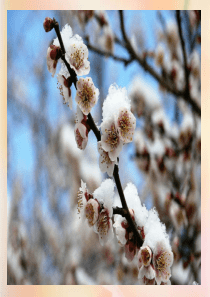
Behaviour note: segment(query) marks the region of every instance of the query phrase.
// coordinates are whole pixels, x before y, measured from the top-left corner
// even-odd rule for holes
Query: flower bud
[[[54,22],[51,18],[47,17],[46,17],[43,23],[43,26],[46,32],[48,32],[52,30],[53,28]]]

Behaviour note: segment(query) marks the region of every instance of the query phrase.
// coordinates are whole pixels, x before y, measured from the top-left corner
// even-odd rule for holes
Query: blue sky
[[[10,77],[17,80],[18,84],[22,89],[28,104],[35,111],[39,108],[40,85],[41,81],[37,81],[36,72],[39,67],[44,67],[47,78],[45,103],[47,120],[52,129],[56,129],[63,116],[63,111],[62,100],[56,87],[56,77],[52,78],[46,67],[46,51],[52,39],[56,37],[54,32],[45,33],[43,27],[43,21],[46,16],[56,16],[56,12],[48,11],[8,11],[7,23],[8,47],[8,59],[11,61],[8,64],[8,100],[11,104],[8,105],[8,121],[11,133],[10,138],[11,145],[8,148],[12,147],[11,167],[7,174],[11,174],[8,178],[8,193],[11,197],[11,191],[13,186],[11,176],[16,174],[20,175],[26,188],[27,197],[23,197],[25,202],[23,206],[24,212],[28,213],[28,204],[33,190],[34,192],[32,174],[35,167],[35,162],[34,141],[35,141],[30,119],[25,119],[23,114],[17,114],[21,124],[16,125],[14,119],[15,106],[13,105],[12,96],[9,89],[9,85]],[[110,84],[115,82],[122,87],[128,87],[131,81],[137,73],[149,81],[152,87],[158,91],[158,84],[154,79],[135,63],[131,63],[126,69],[123,64],[110,59],[104,58],[103,64],[105,68],[104,89],[104,95],[106,95]],[[133,25],[138,26],[139,23],[143,25],[144,32],[143,32],[146,42],[147,49],[154,49],[156,45],[155,30],[157,23],[157,11],[125,11],[125,22],[127,34],[130,36],[130,27]],[[133,154],[134,150],[132,145],[128,145],[126,152],[125,159],[132,177],[133,181],[139,188],[143,181],[135,164],[130,157]],[[117,12],[110,11],[108,14],[113,29],[119,27],[119,21]],[[122,56],[126,56],[125,50],[118,46],[117,49],[117,55]],[[172,17],[171,12],[164,12],[166,20]],[[173,108],[167,113],[172,119],[173,113]],[[70,110],[66,118],[70,118],[74,114]],[[95,77],[95,73],[91,70],[88,76]],[[95,56],[90,52],[90,62]],[[45,181],[43,179],[43,194]],[[116,34],[121,37],[118,31]],[[16,47],[19,51],[14,51]],[[76,106],[74,102],[74,111]],[[43,145],[46,140],[43,139]]]

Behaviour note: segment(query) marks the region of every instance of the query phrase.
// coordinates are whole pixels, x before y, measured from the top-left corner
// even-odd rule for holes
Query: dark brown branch
[[[123,11],[119,10],[120,17],[120,21],[122,34],[125,42],[126,47],[132,58],[136,60],[144,69],[146,71],[150,73],[166,90],[178,97],[182,97],[186,102],[190,104],[195,112],[200,116],[201,116],[201,109],[199,105],[188,95],[190,94],[187,95],[185,91],[180,91],[176,89],[175,89],[173,85],[169,83],[162,77],[148,64],[146,60],[138,56],[134,50],[126,34],[125,29],[124,22]]]
[[[77,76],[74,70],[74,69],[71,68],[69,64],[66,60],[65,57],[65,53],[66,53],[62,38],[61,36],[58,22],[54,19],[53,18],[54,24],[54,28],[58,38],[60,45],[62,53],[61,59],[63,60],[69,72],[72,79],[73,84],[74,83],[76,89],[77,77]]]
[[[123,210],[121,211],[124,215],[128,222],[131,227],[132,228],[137,240],[138,247],[142,246],[143,242],[143,241],[137,229],[137,227],[135,223],[132,219],[125,199],[121,183],[119,176],[119,169],[117,165],[115,165],[113,175],[118,191],[121,201],[123,208]],[[68,69],[70,74],[70,76],[73,70],[65,59],[64,54],[65,56],[65,50],[62,39],[59,29],[59,25],[54,18],[55,23],[54,27],[60,43],[61,48],[63,55],[63,59],[66,65],[68,64],[67,70]],[[90,127],[93,131],[97,139],[97,141],[101,141],[101,136],[100,132],[96,126],[91,114],[90,112],[88,115],[88,123]],[[76,89],[76,84],[77,78],[76,74],[74,71],[75,82],[74,80],[75,87]]]

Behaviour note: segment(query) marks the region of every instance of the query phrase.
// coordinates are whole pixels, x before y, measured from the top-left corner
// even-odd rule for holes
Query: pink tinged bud
[[[72,104],[71,89],[70,89],[72,82],[71,77],[65,78],[64,75],[62,75],[58,74],[57,78],[59,83],[58,88],[60,91],[61,96],[62,94],[64,104],[66,104],[67,103],[71,110],[72,108]]]
[[[136,246],[134,246],[133,242],[129,241],[128,240],[125,246],[125,256],[129,262],[131,262],[135,256],[136,254]]]
[[[77,83],[77,91],[76,95],[75,100],[83,113],[83,114],[88,115],[93,107],[97,102],[98,101],[99,91],[94,85],[91,78],[89,77],[85,78],[80,78],[78,82]]]
[[[98,202],[94,199],[89,199],[86,205],[85,210],[86,217],[88,221],[89,226],[93,226],[96,222],[98,219],[99,215],[99,211],[100,207]]]
[[[47,53],[47,63],[48,71],[52,74],[53,78],[56,71],[56,68],[58,60],[61,56],[61,51],[60,47],[54,46],[56,45],[52,45],[48,48]]]
[[[88,140],[88,131],[86,127],[82,124],[81,123],[77,123],[75,126],[75,131],[74,129],[75,134],[75,138],[77,143],[78,148],[82,150],[84,150],[86,147]]]
[[[43,23],[43,26],[46,32],[48,32],[52,30],[54,26],[54,22],[51,18],[47,17],[46,17]]]

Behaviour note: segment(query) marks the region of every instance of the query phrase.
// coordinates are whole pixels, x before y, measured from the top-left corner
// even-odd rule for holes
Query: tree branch
[[[132,58],[136,60],[144,69],[146,71],[150,73],[166,90],[178,97],[182,97],[186,102],[190,104],[194,111],[200,116],[201,116],[201,109],[199,105],[191,98],[189,94],[188,93],[187,95],[185,91],[180,91],[174,88],[172,84],[170,84],[153,69],[146,61],[146,60],[138,56],[134,50],[126,34],[125,29],[124,22],[123,11],[119,10],[120,17],[120,21],[122,34],[125,42],[126,47]]]
[[[132,219],[126,202],[121,183],[119,176],[119,170],[118,165],[115,165],[113,175],[118,191],[121,201],[123,208],[121,211],[124,215],[133,231],[136,237],[138,247],[140,247],[143,243],[143,241],[137,229],[137,227],[135,223]],[[65,50],[60,32],[59,27],[59,25],[55,19],[54,20],[54,24],[55,22],[54,28],[58,37],[60,44],[63,56],[63,59],[66,65],[68,64],[67,70],[68,69],[70,74],[71,75],[76,89],[77,89],[76,84],[77,78],[76,74],[65,59]],[[100,132],[96,126],[91,114],[90,112],[88,115],[88,123],[93,131],[97,139],[97,141],[101,141],[101,136]],[[119,208],[117,208],[118,210],[119,212]],[[116,209],[113,211],[117,211]]]

